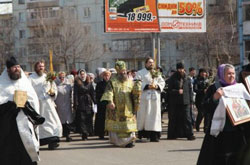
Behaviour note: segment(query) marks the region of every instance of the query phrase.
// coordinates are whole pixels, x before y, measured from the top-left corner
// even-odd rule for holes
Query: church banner
[[[105,0],[105,32],[206,32],[206,13],[205,0],[141,0]]]

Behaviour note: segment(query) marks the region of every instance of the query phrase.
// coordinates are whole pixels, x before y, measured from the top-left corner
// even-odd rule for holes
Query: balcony
[[[32,27],[47,26],[58,26],[62,25],[62,20],[59,18],[54,17],[50,18],[36,19],[28,19],[27,21],[27,25],[28,27]]]
[[[27,42],[29,45],[38,44],[42,44],[47,43],[45,44],[50,44],[58,42],[58,37],[50,38],[41,38],[33,37],[29,37],[27,41]]]
[[[243,24],[243,34],[246,35],[250,35],[250,20],[246,20],[248,21],[244,21]]]
[[[60,6],[59,1],[60,0],[49,0],[45,1],[31,1],[27,2],[27,9],[41,8],[48,7],[58,7]]]

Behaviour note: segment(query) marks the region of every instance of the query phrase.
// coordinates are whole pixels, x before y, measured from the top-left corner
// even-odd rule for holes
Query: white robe
[[[21,78],[17,80],[11,80],[8,75],[7,70],[8,69],[5,69],[0,77],[0,104],[3,104],[8,102],[9,101],[13,101],[14,95],[15,90],[27,91],[28,101],[37,113],[39,113],[39,103],[37,95],[29,80],[27,78],[23,71],[21,69]],[[27,152],[33,162],[41,160],[40,159],[38,154],[39,150],[39,141],[36,136],[35,131],[37,134],[37,130],[34,130],[34,128],[32,124],[28,119],[28,118],[24,113],[23,111],[20,111],[17,116],[16,119],[18,129],[20,137]]]
[[[39,127],[39,131],[40,139],[43,139],[53,137],[61,137],[62,135],[62,126],[56,110],[54,101],[56,97],[57,93],[57,88],[55,83],[53,81],[52,85],[52,89],[56,92],[54,97],[48,96],[48,92],[50,88],[50,83],[46,81],[46,74],[41,75],[43,76],[38,76],[37,73],[33,73],[30,77],[30,80],[38,96],[40,105],[40,114],[45,118],[45,122]]]
[[[144,69],[138,71],[136,75],[136,79],[138,79],[142,80],[142,93],[141,97],[140,108],[138,112],[137,113],[137,125],[138,131],[144,130],[149,131],[154,131],[161,132],[162,129],[161,124],[161,93],[164,89],[165,83],[164,79],[160,76],[154,79],[154,83],[158,86],[159,86],[160,90],[143,90],[147,84],[151,84],[153,80],[151,74],[148,70],[144,68]]]

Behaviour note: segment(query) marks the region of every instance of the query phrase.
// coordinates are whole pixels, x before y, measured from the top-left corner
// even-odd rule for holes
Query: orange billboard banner
[[[206,9],[205,0],[158,0],[158,15],[159,23],[161,30],[161,32],[195,32],[206,32]]]
[[[105,32],[158,32],[160,31],[157,13],[157,2],[154,0],[105,0]]]

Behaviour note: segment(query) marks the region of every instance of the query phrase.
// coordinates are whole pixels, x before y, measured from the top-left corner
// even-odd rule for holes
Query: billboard
[[[205,0],[141,0],[105,0],[105,32],[206,32],[206,13]]]
[[[108,32],[159,32],[159,24],[157,14],[157,4],[155,0],[105,0],[105,31]]]
[[[205,0],[158,0],[158,5],[157,7],[158,11],[159,25],[162,33],[163,32],[206,32],[206,11]]]

